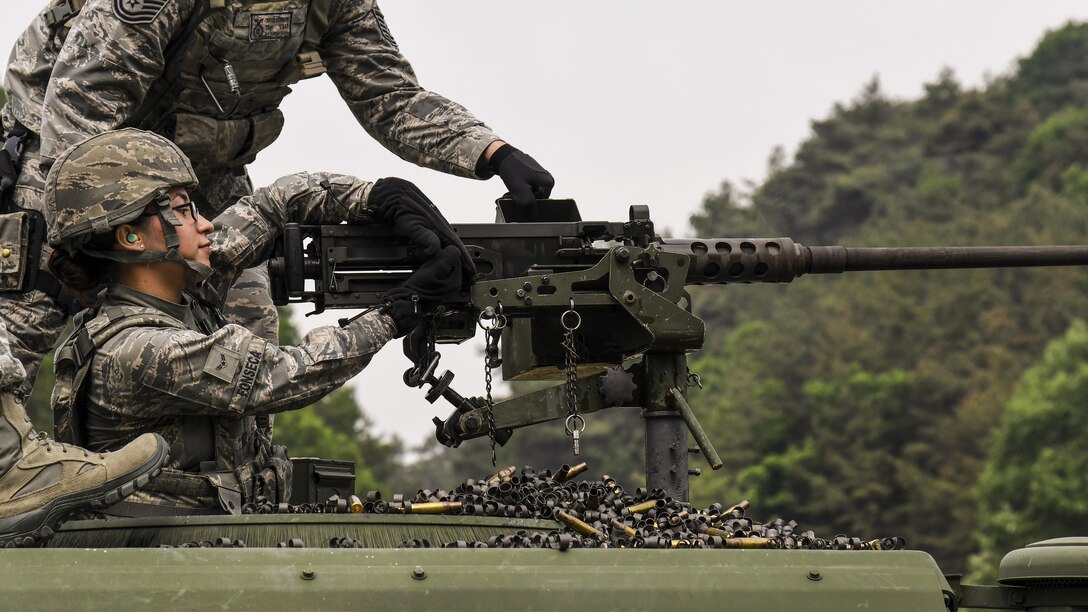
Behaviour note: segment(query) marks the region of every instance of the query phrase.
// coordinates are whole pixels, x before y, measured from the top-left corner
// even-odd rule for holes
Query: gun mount
[[[570,418],[617,406],[641,407],[646,426],[646,485],[678,499],[688,499],[688,434],[689,430],[714,470],[722,465],[685,398],[691,379],[685,353],[702,348],[705,324],[692,313],[688,285],[789,282],[806,274],[833,274],[856,271],[1088,265],[1088,246],[861,248],[837,246],[805,246],[789,238],[665,239],[656,234],[646,206],[632,206],[627,222],[582,222],[572,200],[537,203],[544,211],[550,203],[567,213],[563,221],[453,225],[478,267],[477,282],[459,301],[441,305],[425,330],[416,330],[405,339],[405,352],[417,365],[404,376],[410,386],[430,385],[428,402],[444,397],[456,407],[446,419],[435,418],[437,438],[444,444],[455,447],[463,440],[491,434],[500,444],[517,428],[564,418],[577,443],[577,421],[572,429]],[[312,302],[317,313],[329,308],[371,308],[381,305],[383,295],[412,274],[412,246],[381,226],[288,226],[269,265],[275,303]],[[565,384],[494,404],[462,397],[450,388],[452,373],[435,376],[438,358],[433,343],[459,343],[476,335],[479,323],[501,319],[501,353],[484,356],[508,380],[566,380]]]

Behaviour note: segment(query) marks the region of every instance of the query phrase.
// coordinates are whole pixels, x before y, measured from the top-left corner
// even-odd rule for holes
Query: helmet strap
[[[180,240],[175,228],[182,225],[170,205],[172,199],[169,195],[163,194],[156,203],[157,209],[156,213],[160,219],[166,247],[165,251],[142,251],[138,252],[111,250],[105,251],[86,249],[80,249],[86,253],[95,257],[123,263],[154,263],[170,261],[183,264],[203,278],[207,278],[211,271],[210,267],[184,258],[179,252]]]

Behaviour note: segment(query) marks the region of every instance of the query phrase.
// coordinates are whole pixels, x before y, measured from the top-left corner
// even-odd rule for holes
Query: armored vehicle
[[[825,610],[1088,609],[1088,538],[1043,541],[1006,555],[996,585],[963,585],[957,576],[944,575],[931,557],[891,535],[873,539],[804,532],[788,521],[758,523],[746,515],[747,502],[698,508],[688,503],[689,453],[700,452],[713,470],[723,465],[686,396],[691,382],[685,356],[704,344],[704,323],[692,313],[688,285],[783,283],[804,275],[887,270],[1088,264],[1088,246],[894,248],[807,247],[788,238],[664,239],[656,233],[646,207],[632,207],[626,222],[581,221],[573,200],[541,202],[531,211],[500,202],[500,223],[455,225],[478,272],[470,292],[446,304],[403,342],[412,365],[403,381],[453,406],[447,416],[434,418],[437,440],[451,447],[485,435],[500,446],[521,427],[563,422],[576,455],[586,414],[615,407],[638,407],[645,424],[645,484],[629,488],[578,463],[551,471],[509,467],[446,490],[422,490],[410,497],[353,496],[343,465],[315,460],[297,463],[296,504],[251,503],[242,515],[74,520],[67,523],[45,548],[7,551],[2,557],[7,606],[86,608],[128,607],[282,609],[333,608],[420,609],[650,609]],[[317,310],[371,308],[413,268],[411,246],[366,226],[289,226],[269,267],[278,302],[311,302]],[[506,401],[465,397],[452,388],[452,373],[438,373],[439,347],[484,333],[486,368],[510,380],[556,380],[557,385]]]

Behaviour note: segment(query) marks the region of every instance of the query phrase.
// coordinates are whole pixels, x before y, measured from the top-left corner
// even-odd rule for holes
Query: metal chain
[[[578,356],[575,344],[574,333],[580,326],[582,321],[581,316],[575,309],[574,299],[570,298],[570,308],[561,315],[560,322],[565,331],[562,345],[565,350],[565,362],[566,380],[565,399],[568,415],[564,424],[567,435],[572,436],[573,446],[573,454],[577,457],[580,453],[580,434],[585,428],[585,419],[578,414],[577,397],[577,362]]]
[[[493,466],[497,466],[496,439],[496,430],[493,410],[494,406],[492,394],[492,369],[501,365],[501,358],[499,357],[498,344],[502,329],[506,327],[507,319],[502,312],[502,307],[500,302],[497,312],[493,307],[487,307],[480,313],[479,324],[485,333],[484,374],[486,397],[485,414],[492,457]]]
[[[687,368],[687,373],[686,380],[688,388],[696,388],[702,389],[703,387],[700,375]]]

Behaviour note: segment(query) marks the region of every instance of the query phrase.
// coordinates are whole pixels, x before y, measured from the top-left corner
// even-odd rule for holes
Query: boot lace
[[[91,452],[81,447],[60,442],[53,440],[45,433],[32,430],[28,435],[28,438],[35,441],[39,444],[44,446],[47,453],[52,453],[55,448],[59,448],[63,454],[67,454],[70,450],[74,453],[82,453],[84,458],[91,458]],[[104,459],[103,453],[96,453],[100,459]]]

